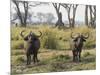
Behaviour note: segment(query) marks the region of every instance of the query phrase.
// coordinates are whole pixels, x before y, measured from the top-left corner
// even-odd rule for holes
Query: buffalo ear
[[[86,39],[85,38],[81,39],[85,42],[86,42]]]
[[[38,38],[42,36],[42,32],[40,31],[39,30],[40,35],[36,35],[37,37]]]
[[[76,42],[77,40],[77,38],[74,38],[76,39],[72,40]]]
[[[76,39],[72,40],[76,42],[78,40]]]
[[[27,41],[28,41],[28,36],[24,37],[24,40]]]

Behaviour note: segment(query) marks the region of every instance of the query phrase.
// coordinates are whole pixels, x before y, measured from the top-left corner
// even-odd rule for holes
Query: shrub
[[[58,34],[56,29],[51,29],[50,31],[50,28],[45,28],[43,32],[42,30],[43,34],[43,35],[41,39],[42,48],[53,49],[58,49],[59,47],[59,41],[57,36]]]
[[[11,53],[13,55],[21,55],[25,54],[24,50],[12,50]]]
[[[54,37],[53,36],[52,34],[51,36],[47,36],[47,39],[45,39],[44,44],[44,46],[42,47],[49,49],[58,49],[59,44],[58,40]]]
[[[92,55],[88,52],[85,52],[83,55],[83,57],[88,57],[86,56]]]
[[[90,35],[90,36],[85,43],[84,48],[94,48],[96,45],[95,40],[96,42],[96,35],[95,31],[96,33],[95,29],[93,29],[83,26],[78,27],[71,30],[69,29],[64,29],[64,30],[62,29],[54,28],[50,26],[46,25],[45,26],[43,25],[37,26],[39,25],[31,27],[29,28],[28,26],[27,28],[13,27],[11,29],[11,40],[14,41],[22,41],[22,37],[19,35],[20,31],[25,30],[26,30],[25,35],[31,31],[32,31],[38,35],[39,34],[38,31],[41,31],[43,35],[40,37],[41,44],[41,48],[54,49],[60,49],[58,50],[63,49],[67,49],[71,48],[69,46],[70,41],[71,37],[70,39],[71,32],[80,33],[87,33],[87,31]],[[17,45],[19,43],[17,42],[16,42],[12,43],[19,48],[21,48]],[[23,46],[20,42],[22,48],[22,46]],[[16,44],[14,43],[18,43]],[[63,39],[60,39],[61,38]]]
[[[95,48],[96,46],[95,41],[88,41],[86,42],[84,47],[89,49],[90,48]]]
[[[19,40],[20,41],[12,41],[11,44],[11,49],[20,49],[24,48],[24,44],[23,41]]]

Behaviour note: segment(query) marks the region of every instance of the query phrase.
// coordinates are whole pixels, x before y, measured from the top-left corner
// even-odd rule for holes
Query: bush
[[[96,33],[95,29],[92,29],[85,26],[81,26],[83,27],[74,28],[72,31],[76,33],[89,33],[89,38],[85,40],[87,41],[85,42],[84,43],[84,48],[89,48],[87,49],[91,48],[95,48],[96,44]]]
[[[84,47],[85,48],[95,48],[96,46],[95,40],[91,39],[88,39],[85,44]]]
[[[86,56],[92,55],[88,52],[85,52],[83,55],[83,57],[88,57]]]
[[[96,42],[96,35],[95,31],[96,33],[95,29],[87,28],[89,27],[83,27],[85,26],[75,28],[71,30],[69,29],[64,29],[64,30],[62,29],[54,28],[50,26],[46,25],[45,26],[43,25],[37,26],[39,25],[35,26],[34,26],[30,28],[28,26],[27,28],[13,27],[11,29],[11,40],[14,41],[21,41],[23,40],[21,36],[19,35],[20,33],[20,31],[25,30],[26,30],[25,35],[31,31],[32,31],[38,35],[40,33],[37,31],[41,31],[42,32],[42,36],[40,38],[41,44],[41,48],[54,49],[60,49],[58,50],[63,49],[70,49],[70,44],[69,46],[70,41],[71,37],[70,39],[71,32],[78,33],[87,33],[87,31],[90,35],[88,39],[87,39],[85,43],[84,48],[94,48],[96,45],[95,40]],[[16,49],[14,48],[19,49],[23,47],[23,44],[20,42],[14,42],[12,43],[13,45],[11,46],[15,46],[11,48]],[[21,46],[21,47],[17,44],[19,43]]]
[[[52,35],[48,36],[50,35],[47,35],[47,39],[44,40],[44,43],[43,48],[52,49],[58,49],[59,45],[59,43],[57,39]]]
[[[23,49],[24,47],[24,45],[23,41],[19,40],[20,41],[12,41],[11,44],[11,49]]]
[[[42,31],[43,33],[41,40],[42,48],[53,49],[59,49],[59,41],[57,36],[58,34],[56,29],[51,29],[50,31],[50,28],[46,28]]]
[[[24,50],[12,50],[11,53],[13,55],[21,55],[25,54]]]
[[[11,39],[12,40],[16,40],[14,41],[20,40],[19,36],[17,34],[16,36],[12,36]]]

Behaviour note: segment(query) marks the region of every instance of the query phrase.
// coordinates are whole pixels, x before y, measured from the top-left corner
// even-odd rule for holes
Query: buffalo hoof
[[[26,65],[31,65],[27,63],[26,63]]]
[[[78,61],[81,62],[81,60]]]
[[[28,62],[27,61],[26,65],[30,65],[32,63]]]
[[[37,60],[37,62],[40,62],[40,60]]]
[[[76,62],[76,60],[73,60],[73,62]]]

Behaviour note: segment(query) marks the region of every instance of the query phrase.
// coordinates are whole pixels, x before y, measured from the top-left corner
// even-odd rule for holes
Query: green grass
[[[94,29],[88,28],[84,26],[85,27],[80,27],[72,29],[73,30],[69,29],[63,28],[65,29],[60,29],[45,25],[46,26],[42,25],[40,26],[36,25],[38,26],[26,27],[27,28],[19,27],[11,27],[11,73],[15,75],[16,74],[23,74],[32,73],[53,72],[71,71],[89,70],[95,70],[96,68],[96,61],[95,63],[96,57],[96,49],[95,51],[96,42],[95,44],[96,38],[96,30]],[[39,35],[39,32],[37,31],[41,31],[42,32],[42,36],[39,38],[41,42],[41,47],[39,51],[38,57],[40,60],[40,62],[36,64],[32,64],[28,66],[24,65],[26,64],[26,59],[24,47],[25,46],[24,43],[25,43],[20,35],[20,33],[22,30],[26,30],[24,34],[25,36],[31,31],[32,31],[36,34]],[[87,31],[90,35],[86,42],[85,41],[82,53],[82,62],[78,63],[72,62],[72,53],[70,47],[70,43],[71,37],[70,39],[71,32],[78,33],[87,33]]]
[[[23,49],[24,47],[24,42],[25,41],[21,40],[14,41],[16,40],[12,41],[11,42],[11,49]]]
[[[95,63],[96,58],[95,49],[88,50],[84,50],[82,53],[82,62],[77,63],[73,62],[72,61],[72,52],[69,50],[64,50],[58,51],[60,50],[56,51],[58,50],[52,50],[54,51],[44,49],[40,51],[38,55],[38,56],[40,60],[40,62],[36,64],[30,63],[32,64],[28,66],[24,65],[26,64],[26,59],[25,54],[22,54],[16,55],[16,51],[19,51],[20,53],[20,50],[12,50],[15,52],[11,58],[11,63],[12,67],[11,65],[12,69],[11,70],[13,74],[17,73],[21,74],[19,73],[23,74],[30,73],[32,74],[33,73],[38,73],[47,72],[45,73],[50,72],[56,72],[69,71],[73,71],[88,70],[95,70],[96,68],[96,61]]]
[[[12,57],[14,55],[18,56],[16,55],[21,55],[25,54],[25,50],[19,49],[21,50],[18,49],[16,50],[12,50],[11,53]]]
[[[40,26],[36,26],[24,28],[20,27],[12,27],[11,30],[11,42],[12,40],[11,44],[11,48],[14,49],[22,49],[24,45],[23,46],[23,41],[21,35],[20,37],[20,33],[22,30],[26,30],[24,34],[25,36],[31,31],[32,31],[36,34],[39,35],[39,32],[37,31],[41,31],[42,32],[42,36],[39,38],[41,42],[41,48],[54,49],[60,49],[58,50],[62,49],[60,50],[65,49],[70,49],[70,45],[69,45],[71,38],[70,39],[71,32],[78,33],[88,33],[90,34],[89,37],[85,43],[84,48],[94,48],[96,45],[95,40],[96,42],[96,33],[95,29],[88,28],[84,26],[85,27],[80,27],[72,29],[73,30],[69,29],[60,29],[51,27],[51,26],[42,25]]]

